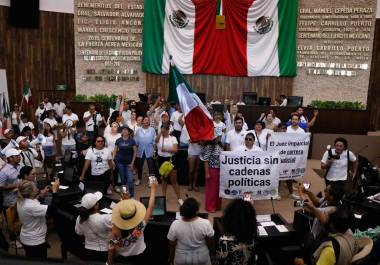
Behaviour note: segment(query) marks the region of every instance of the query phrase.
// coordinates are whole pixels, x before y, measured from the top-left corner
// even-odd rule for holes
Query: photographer
[[[337,183],[343,187],[352,180],[352,176],[356,175],[354,172],[356,169],[356,156],[352,152],[348,150],[348,143],[345,138],[339,137],[334,142],[334,149],[330,149],[325,152],[322,158],[321,163],[321,168],[325,170],[324,179],[325,177],[326,186],[332,182]]]
[[[89,105],[89,110],[84,113],[83,118],[83,119],[85,123],[86,131],[91,143],[95,140],[98,134],[98,129],[101,124],[103,120],[102,115],[97,112],[94,104]]]

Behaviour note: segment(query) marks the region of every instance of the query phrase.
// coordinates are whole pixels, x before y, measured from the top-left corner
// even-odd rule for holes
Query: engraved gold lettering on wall
[[[345,1],[341,0],[333,1],[324,0],[318,1],[311,1],[301,0],[299,4],[298,25],[297,57],[298,75],[295,82],[294,94],[300,94],[307,98],[303,101],[307,103],[314,99],[331,100],[349,100],[366,102],[372,53],[372,48],[376,6],[376,1],[362,0],[355,1],[351,0]],[[301,90],[303,85],[305,91]]]
[[[106,2],[95,0],[75,0],[75,22],[76,74],[77,94],[111,93],[118,94],[126,91],[129,98],[136,98],[138,93],[145,93],[145,76],[141,69],[142,45],[143,15],[144,9],[143,0],[110,0]]]

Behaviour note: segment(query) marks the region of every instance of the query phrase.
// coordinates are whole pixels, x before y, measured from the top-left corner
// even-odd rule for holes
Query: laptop
[[[156,196],[155,199],[155,206],[152,213],[153,220],[156,220],[160,219],[166,215],[166,198],[163,196]],[[140,202],[143,203],[146,208],[148,208],[149,202],[149,197],[140,197]]]

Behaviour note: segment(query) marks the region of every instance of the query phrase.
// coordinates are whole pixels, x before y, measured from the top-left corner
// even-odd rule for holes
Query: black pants
[[[97,186],[103,194],[105,194],[107,193],[107,189],[109,186],[111,182],[111,176],[112,178],[111,171],[112,170],[107,170],[106,172],[100,175],[96,175],[98,176],[92,175],[88,176],[86,183],[86,185],[92,186],[93,185]]]
[[[106,262],[108,259],[108,251],[98,251],[87,249],[85,249],[83,254],[84,255],[80,257],[84,259],[84,260],[99,261]]]
[[[40,259],[42,260],[47,258],[47,252],[48,244],[45,242],[39,245],[31,246],[30,246],[23,244],[22,244],[26,254],[26,256],[35,259]]]
[[[122,256],[118,256],[115,258],[115,262],[122,263],[132,264],[133,265],[147,264],[149,263],[147,262],[152,260],[148,260],[145,254],[145,250],[144,252],[138,255],[126,257]]]
[[[345,183],[348,181],[339,180],[341,181],[333,181],[327,180],[325,177],[325,181],[326,187],[331,184],[334,183],[333,185],[334,185],[338,186],[336,187],[342,190],[344,190],[345,186]]]

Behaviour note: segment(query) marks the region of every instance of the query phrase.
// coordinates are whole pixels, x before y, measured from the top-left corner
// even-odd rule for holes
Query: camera
[[[304,205],[304,200],[295,200],[294,203],[294,207],[303,207]]]
[[[335,159],[340,159],[340,155],[335,154],[335,156],[332,152],[332,150],[330,145],[329,144],[326,148],[328,152],[328,160]]]

